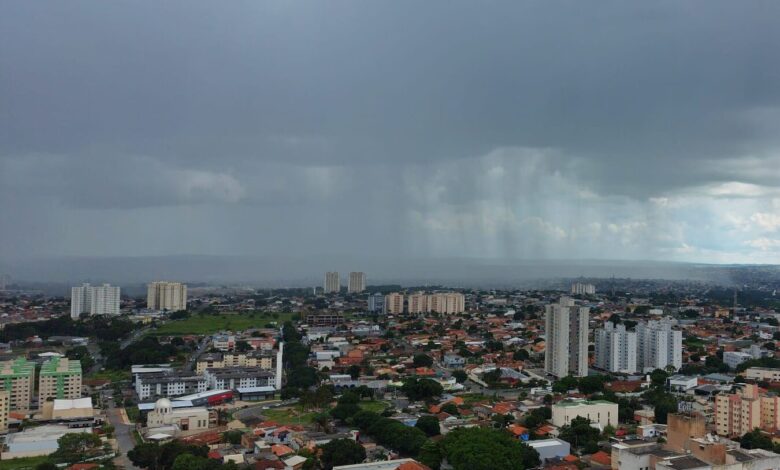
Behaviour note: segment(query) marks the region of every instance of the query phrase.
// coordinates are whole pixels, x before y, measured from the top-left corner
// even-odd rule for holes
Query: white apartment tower
[[[364,291],[366,287],[366,277],[364,272],[350,272],[348,280],[348,293],[360,293]]]
[[[325,272],[324,289],[324,293],[338,293],[340,290],[340,278],[338,272]]]
[[[573,283],[571,286],[571,294],[576,295],[592,295],[596,293],[596,289],[593,284],[583,283]]]
[[[640,370],[646,372],[658,369],[664,369],[671,364],[676,369],[680,369],[682,365],[682,332],[672,328],[673,324],[670,318],[659,320],[652,320],[646,323],[642,322],[637,325],[637,364]]]
[[[627,331],[625,325],[621,324],[616,325],[611,322],[606,322],[604,328],[596,330],[594,337],[595,343],[595,363],[596,367],[610,372],[631,373],[637,372],[637,332]]]
[[[120,287],[107,284],[100,286],[94,286],[86,283],[81,286],[72,288],[71,303],[71,315],[72,319],[78,319],[81,313],[88,313],[91,315],[117,315],[121,312],[119,308],[120,302]]]
[[[153,310],[164,310],[175,311],[186,310],[187,306],[187,285],[176,282],[157,281],[148,284],[147,297],[147,308]]]
[[[573,299],[562,297],[558,304],[547,305],[545,319],[546,350],[545,355],[545,371],[559,378],[571,375],[579,377],[587,376],[588,356],[588,330],[589,308],[576,305]]]

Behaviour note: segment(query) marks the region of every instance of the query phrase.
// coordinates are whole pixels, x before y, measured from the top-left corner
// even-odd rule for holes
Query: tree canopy
[[[522,470],[535,467],[540,463],[537,451],[525,444],[513,438],[505,431],[486,428],[460,428],[448,433],[441,443],[444,455],[455,470]]]

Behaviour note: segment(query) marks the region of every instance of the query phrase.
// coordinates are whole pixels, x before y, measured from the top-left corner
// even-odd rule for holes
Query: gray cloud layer
[[[722,262],[780,262],[780,62],[776,58],[780,45],[780,2],[454,2],[6,2],[0,5],[0,189],[3,221],[1,257],[38,254],[152,255],[183,253],[233,254],[350,253],[486,257],[664,259]]]

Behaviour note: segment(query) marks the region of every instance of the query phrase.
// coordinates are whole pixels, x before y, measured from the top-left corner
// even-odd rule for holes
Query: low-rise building
[[[171,397],[202,392],[208,390],[208,381],[204,376],[190,373],[176,373],[175,371],[168,372],[160,372],[137,375],[135,386],[139,399],[143,400],[155,397]]]
[[[169,434],[173,437],[198,433],[209,429],[210,416],[209,411],[205,408],[200,407],[180,408],[173,408],[170,400],[166,398],[160,398],[155,404],[155,408],[147,414],[147,426],[149,435]]]
[[[255,350],[245,353],[234,352],[232,353],[217,353],[205,354],[198,358],[196,365],[196,374],[203,374],[205,370],[210,368],[217,369],[235,367],[259,367],[266,370],[273,370],[275,366],[275,360],[276,356],[272,351]]]
[[[204,376],[208,388],[213,389],[224,389],[233,390],[239,388],[270,386],[275,385],[275,373],[259,367],[232,367],[234,368],[216,369],[206,369]]]
[[[753,359],[753,357],[750,353],[738,351],[727,351],[723,353],[723,362],[727,365],[733,370],[742,363]]]
[[[618,421],[618,404],[603,400],[564,400],[557,403],[552,406],[552,424],[558,427],[569,425],[574,418],[581,417],[589,419],[591,423],[598,424],[602,430],[607,426],[617,427]]]
[[[744,372],[745,378],[758,381],[780,381],[780,368],[751,367],[745,370]]]

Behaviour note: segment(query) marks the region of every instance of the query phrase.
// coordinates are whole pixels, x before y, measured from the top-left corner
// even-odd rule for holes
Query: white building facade
[[[594,337],[595,343],[595,366],[606,371],[624,373],[633,373],[637,372],[637,332],[627,331],[625,325],[621,324],[616,325],[611,322],[606,322],[604,328],[596,330]]]
[[[551,304],[546,306],[545,323],[546,346],[545,357],[545,371],[559,378],[571,375],[579,377],[587,376],[588,354],[588,330],[589,308],[576,305],[573,299],[562,297],[558,304]]]
[[[108,284],[104,284],[100,286],[94,286],[86,283],[81,286],[72,288],[71,299],[71,316],[74,320],[79,318],[82,313],[89,313],[89,315],[118,315],[120,312],[120,287]]]
[[[325,272],[324,289],[324,293],[338,293],[340,290],[340,278],[338,272]]]
[[[657,369],[665,369],[669,365],[674,366],[675,370],[679,370],[682,366],[682,332],[673,328],[674,324],[670,318],[659,320],[652,320],[646,323],[641,322],[636,326],[637,340],[637,365],[642,372],[647,372]]]

